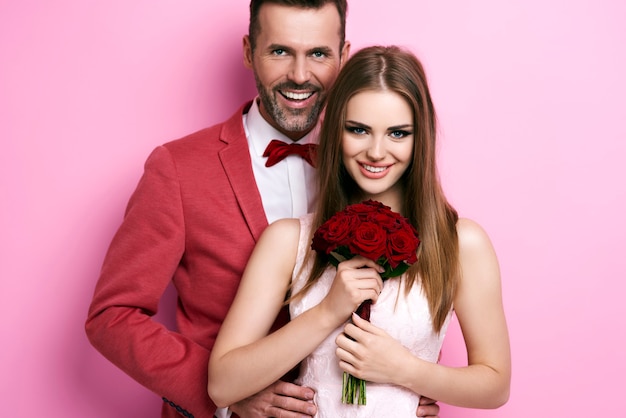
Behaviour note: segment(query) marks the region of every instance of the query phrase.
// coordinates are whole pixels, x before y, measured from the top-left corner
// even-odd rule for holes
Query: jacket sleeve
[[[92,345],[109,360],[141,384],[164,398],[170,406],[179,407],[178,412],[185,416],[212,417],[216,407],[206,393],[209,351],[186,337],[153,320],[159,301],[178,268],[185,249],[185,226],[178,178],[175,163],[166,147],[157,147],[146,161],[144,173],[128,204],[124,219],[107,252],[86,321],[86,333]]]

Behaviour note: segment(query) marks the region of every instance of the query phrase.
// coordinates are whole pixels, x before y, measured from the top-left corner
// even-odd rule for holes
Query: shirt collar
[[[254,100],[246,116],[245,122],[248,135],[248,139],[251,144],[254,151],[257,156],[262,156],[267,146],[272,139],[276,139],[281,140],[289,144],[294,142],[276,129],[267,122],[260,113],[257,96]],[[315,127],[306,135],[296,142],[299,144],[317,143],[320,125],[318,122]]]

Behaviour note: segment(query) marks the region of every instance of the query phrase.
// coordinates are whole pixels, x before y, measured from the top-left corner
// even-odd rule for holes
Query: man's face
[[[256,46],[253,54],[248,36],[244,37],[244,64],[253,70],[260,99],[260,112],[269,123],[290,138],[294,140],[300,139],[315,126],[325,103],[327,94],[349,52],[348,42],[340,51],[340,18],[336,7],[330,3],[319,9],[307,9],[270,4],[262,5],[259,14],[260,32],[256,39]]]

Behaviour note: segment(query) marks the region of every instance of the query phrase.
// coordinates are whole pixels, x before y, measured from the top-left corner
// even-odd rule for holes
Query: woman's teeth
[[[378,173],[382,172],[388,168],[386,167],[376,167],[363,164],[361,165],[368,171],[374,173]]]

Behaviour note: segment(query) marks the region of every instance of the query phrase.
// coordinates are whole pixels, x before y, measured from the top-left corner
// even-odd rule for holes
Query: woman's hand
[[[411,354],[401,343],[390,336],[384,331],[353,313],[352,318],[353,323],[346,325],[343,333],[336,338],[337,349],[336,353],[339,360],[339,367],[343,370],[360,379],[380,383],[399,383],[395,381],[399,370],[403,370],[404,359]]]
[[[336,324],[341,324],[347,320],[363,301],[370,299],[375,303],[383,287],[383,283],[380,274],[385,270],[373,261],[361,256],[356,256],[351,259],[342,262],[338,265],[336,274],[328,294],[320,303],[320,307],[326,311]]]

